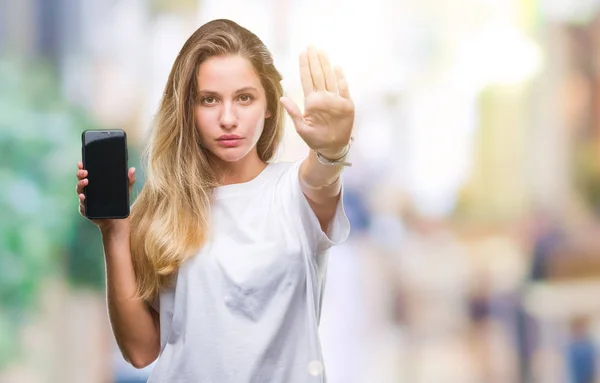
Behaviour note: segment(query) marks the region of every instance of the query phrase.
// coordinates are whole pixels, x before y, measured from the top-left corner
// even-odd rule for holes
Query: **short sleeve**
[[[299,180],[299,171],[302,161],[298,161],[291,164],[283,173],[280,179],[278,191],[281,195],[284,204],[287,204],[286,209],[292,216],[299,230],[306,240],[309,247],[314,254],[319,254],[325,251],[331,247],[342,243],[348,238],[350,231],[350,223],[345,212],[343,205],[344,190],[343,180],[341,194],[334,215],[329,225],[327,233],[322,230],[318,219],[316,215],[313,211],[306,197],[302,191]]]

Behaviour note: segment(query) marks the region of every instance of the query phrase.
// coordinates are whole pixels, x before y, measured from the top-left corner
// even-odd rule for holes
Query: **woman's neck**
[[[218,179],[220,179],[222,185],[226,185],[242,183],[250,181],[259,175],[265,168],[267,164],[259,158],[256,151],[252,151],[243,158],[234,162],[228,162],[220,160],[215,161]]]

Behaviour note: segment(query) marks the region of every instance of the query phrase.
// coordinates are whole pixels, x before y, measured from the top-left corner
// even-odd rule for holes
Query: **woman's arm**
[[[344,166],[333,166],[321,164],[318,160],[315,153],[311,151],[307,158],[301,163],[299,174],[301,188],[308,202],[319,221],[322,231],[327,232],[329,224],[335,213],[340,196],[342,183],[340,177]],[[332,156],[327,158],[340,158]]]
[[[108,228],[102,228],[102,235],[106,265],[107,306],[111,325],[115,338],[125,360],[137,368],[143,368],[155,361],[159,354],[160,348],[160,331],[158,314],[144,301],[135,298],[137,287],[130,249],[130,235],[129,218],[117,221]]]
[[[115,338],[124,358],[136,368],[142,368],[153,362],[158,356],[160,348],[160,337],[159,316],[143,301],[135,298],[137,291],[137,284],[130,249],[130,218],[124,219],[100,219],[90,220],[99,228],[102,235],[106,267],[107,304],[110,321]],[[89,183],[87,170],[83,169],[83,162],[78,162],[76,191],[79,199],[79,210],[81,215],[85,217],[85,197],[83,190]],[[135,181],[135,169],[131,167],[128,171],[129,189],[130,194]]]
[[[287,97],[282,97],[281,101],[294,123],[297,132],[312,150],[300,166],[299,177],[302,190],[319,221],[322,229],[326,231],[335,211],[340,196],[341,186],[340,176],[344,165],[326,165],[319,162],[315,151],[319,151],[327,159],[338,159],[348,151],[354,120],[354,105],[351,99],[348,84],[341,68],[333,68],[324,52],[319,52],[313,47],[309,47],[306,51],[301,53],[299,60],[300,73],[305,99],[305,113],[301,113],[297,105]]]

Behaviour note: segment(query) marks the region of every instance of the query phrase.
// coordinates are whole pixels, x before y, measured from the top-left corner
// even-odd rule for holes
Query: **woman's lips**
[[[218,144],[223,147],[236,147],[240,145],[242,141],[243,137],[241,137],[235,134],[222,134],[217,140]]]
[[[223,146],[224,147],[236,147],[240,145],[243,139],[241,138],[219,138],[217,141],[219,145]]]

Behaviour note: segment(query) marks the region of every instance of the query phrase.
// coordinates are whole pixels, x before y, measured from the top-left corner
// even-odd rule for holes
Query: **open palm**
[[[340,67],[333,68],[324,52],[318,52],[314,47],[310,47],[300,54],[300,74],[305,99],[304,102],[305,110],[302,114],[297,106],[289,97],[282,97],[281,101],[294,123],[297,132],[311,149],[320,151],[324,155],[333,157],[342,152],[350,140],[354,121],[354,104],[351,99],[346,79]]]

